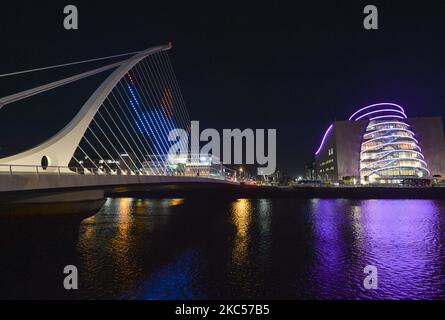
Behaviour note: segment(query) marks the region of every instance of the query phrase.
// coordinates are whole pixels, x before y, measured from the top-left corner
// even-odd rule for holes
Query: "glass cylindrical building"
[[[349,120],[369,120],[362,139],[360,155],[360,177],[361,183],[399,183],[408,178],[419,178],[431,176],[418,141],[406,120],[405,110],[399,105],[391,103],[380,103],[365,107],[359,110],[352,115]]]

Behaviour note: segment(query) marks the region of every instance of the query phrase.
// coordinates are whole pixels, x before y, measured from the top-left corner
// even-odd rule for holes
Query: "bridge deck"
[[[193,183],[238,184],[237,182],[208,177],[176,176],[116,175],[94,175],[58,174],[21,174],[19,175],[0,175],[0,192],[23,191],[45,190],[85,188],[89,188],[106,189],[111,187],[135,185],[164,184]]]

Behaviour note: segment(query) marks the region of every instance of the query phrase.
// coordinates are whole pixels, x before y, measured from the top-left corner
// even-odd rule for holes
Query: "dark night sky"
[[[50,4],[14,1],[12,5],[3,4],[0,13],[1,60],[0,73],[133,51],[173,41],[174,49],[169,53],[192,119],[201,121],[201,127],[226,128],[277,128],[278,167],[294,175],[300,173],[305,163],[310,160],[326,127],[335,119],[345,119],[359,106],[377,102],[390,101],[404,105],[409,116],[435,115],[445,116],[445,64],[445,4],[411,3],[387,1],[383,4],[373,1],[312,1],[310,6],[293,1],[293,6],[269,2],[268,6],[246,6],[210,1],[207,6],[154,5],[151,1],[120,1],[120,5],[104,2],[92,4],[86,1],[63,1]],[[6,155],[31,147],[60,130],[76,112],[103,78],[98,78],[71,85],[59,92],[13,104],[0,111],[0,155]],[[0,79],[0,96],[5,95],[85,70],[85,66],[57,71]],[[365,31],[362,26],[363,7],[370,3],[378,6],[380,31]],[[77,4],[79,11],[79,31],[63,30],[63,7],[67,4]]]

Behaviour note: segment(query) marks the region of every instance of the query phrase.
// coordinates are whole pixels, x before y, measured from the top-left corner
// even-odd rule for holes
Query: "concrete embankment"
[[[191,182],[181,183],[162,183],[143,185],[109,186],[103,189],[95,189],[90,187],[53,190],[42,190],[23,192],[0,193],[0,218],[28,216],[54,216],[58,215],[69,216],[84,214],[92,215],[102,207],[106,197],[165,198],[216,199],[223,199],[230,200],[240,198],[260,199],[265,198],[286,198],[303,199],[326,198],[337,199],[341,198],[348,199],[445,199],[445,188],[441,187],[313,187],[265,187],[202,182],[198,183]]]
[[[244,198],[298,198],[302,199],[319,198],[335,198],[358,199],[445,199],[445,187],[292,187],[263,187],[242,185],[234,186],[219,186],[202,184],[198,186],[185,184],[181,186],[166,186],[143,190],[137,190],[121,192],[112,192],[106,193],[106,196],[115,197],[120,197],[124,196],[146,198],[144,197],[163,198],[211,197]]]

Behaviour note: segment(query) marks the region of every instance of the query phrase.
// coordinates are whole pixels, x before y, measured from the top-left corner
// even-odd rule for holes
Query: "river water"
[[[0,298],[125,299],[445,299],[445,202],[429,200],[372,200],[318,199],[307,200],[285,199],[239,199],[235,200],[211,199],[156,199],[110,198],[96,215],[83,219],[59,219],[27,221],[1,221]],[[63,286],[63,267],[74,264],[78,270],[78,290],[65,290]],[[363,269],[368,265],[376,266],[376,289],[365,289],[363,282],[366,276]]]

